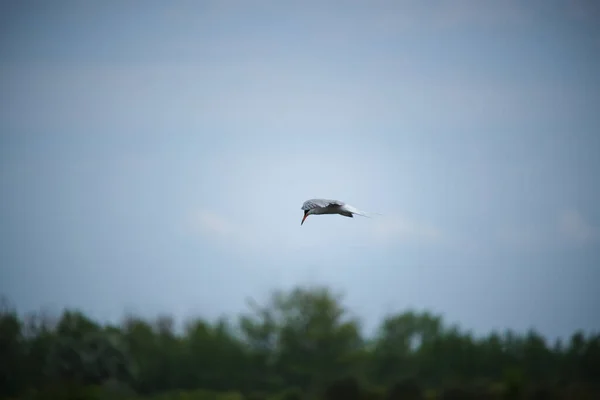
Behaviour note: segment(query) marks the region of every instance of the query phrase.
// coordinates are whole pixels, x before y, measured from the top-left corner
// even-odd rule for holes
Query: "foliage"
[[[57,319],[40,312],[20,317],[5,299],[0,305],[0,399],[102,399],[259,400],[337,399],[352,400],[475,398],[600,398],[597,384],[600,380],[600,336],[575,332],[566,342],[558,341],[552,346],[538,332],[530,331],[520,335],[511,331],[491,333],[484,337],[477,337],[454,326],[445,324],[440,316],[410,310],[384,318],[375,336],[368,338],[362,335],[360,322],[343,305],[342,298],[324,287],[299,287],[287,292],[275,291],[263,306],[250,301],[248,311],[233,322],[224,318],[212,323],[200,318],[187,321],[182,332],[176,332],[174,319],[164,314],[151,321],[130,315],[118,326],[102,325],[76,310],[65,310]]]

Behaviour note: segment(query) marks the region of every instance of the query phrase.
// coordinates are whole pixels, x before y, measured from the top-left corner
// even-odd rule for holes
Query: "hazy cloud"
[[[193,222],[199,229],[203,233],[209,236],[216,236],[220,238],[231,239],[238,237],[241,233],[240,227],[235,225],[221,216],[213,212],[206,210],[198,210],[193,216]]]
[[[546,249],[556,244],[553,235],[553,231],[547,226],[545,230],[543,226],[531,224],[521,223],[504,224],[498,228],[497,235],[493,239],[497,244],[519,250],[536,251]],[[474,238],[474,240],[485,240],[485,236],[478,238]]]
[[[558,225],[559,231],[563,236],[565,238],[571,242],[579,244],[586,244],[596,240],[598,236],[597,229],[588,223],[577,210],[570,209],[563,212],[559,217]]]
[[[522,221],[518,223],[506,224],[502,224],[498,230],[496,238],[499,244],[506,245],[515,249],[540,251],[552,249],[563,248],[572,244],[581,245],[588,245],[597,240],[598,236],[597,229],[584,219],[578,211],[573,209],[568,209],[558,214],[558,217],[551,217],[547,218],[545,223],[541,222],[537,223]]]

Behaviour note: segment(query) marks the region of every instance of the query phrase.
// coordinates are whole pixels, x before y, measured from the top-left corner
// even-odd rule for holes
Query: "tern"
[[[304,202],[301,208],[304,212],[304,215],[301,222],[301,226],[309,215],[338,214],[347,217],[353,218],[353,214],[370,217],[368,213],[359,210],[339,200],[319,199],[311,199]]]

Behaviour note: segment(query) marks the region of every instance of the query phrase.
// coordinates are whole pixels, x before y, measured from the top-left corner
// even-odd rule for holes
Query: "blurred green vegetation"
[[[298,287],[289,291],[275,291],[264,306],[250,301],[248,310],[234,321],[224,318],[212,322],[201,319],[188,320],[179,328],[168,314],[149,320],[130,315],[118,326],[102,325],[76,310],[66,310],[57,317],[40,312],[19,316],[5,299],[0,306],[0,399],[50,399],[263,400],[336,399],[349,400],[410,399],[600,399],[600,335],[574,332],[569,340],[550,343],[534,330],[521,334],[509,331],[477,337],[455,325],[447,325],[439,315],[409,311],[386,317],[373,337],[363,337],[360,321],[343,306],[341,297],[326,287]]]

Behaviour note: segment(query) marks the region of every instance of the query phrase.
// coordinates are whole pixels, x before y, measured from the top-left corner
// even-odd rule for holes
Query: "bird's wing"
[[[324,208],[333,205],[337,206],[341,206],[345,205],[345,203],[341,201],[336,200],[322,199],[311,199],[306,201],[305,201],[301,209],[304,210],[308,210],[316,208]]]

